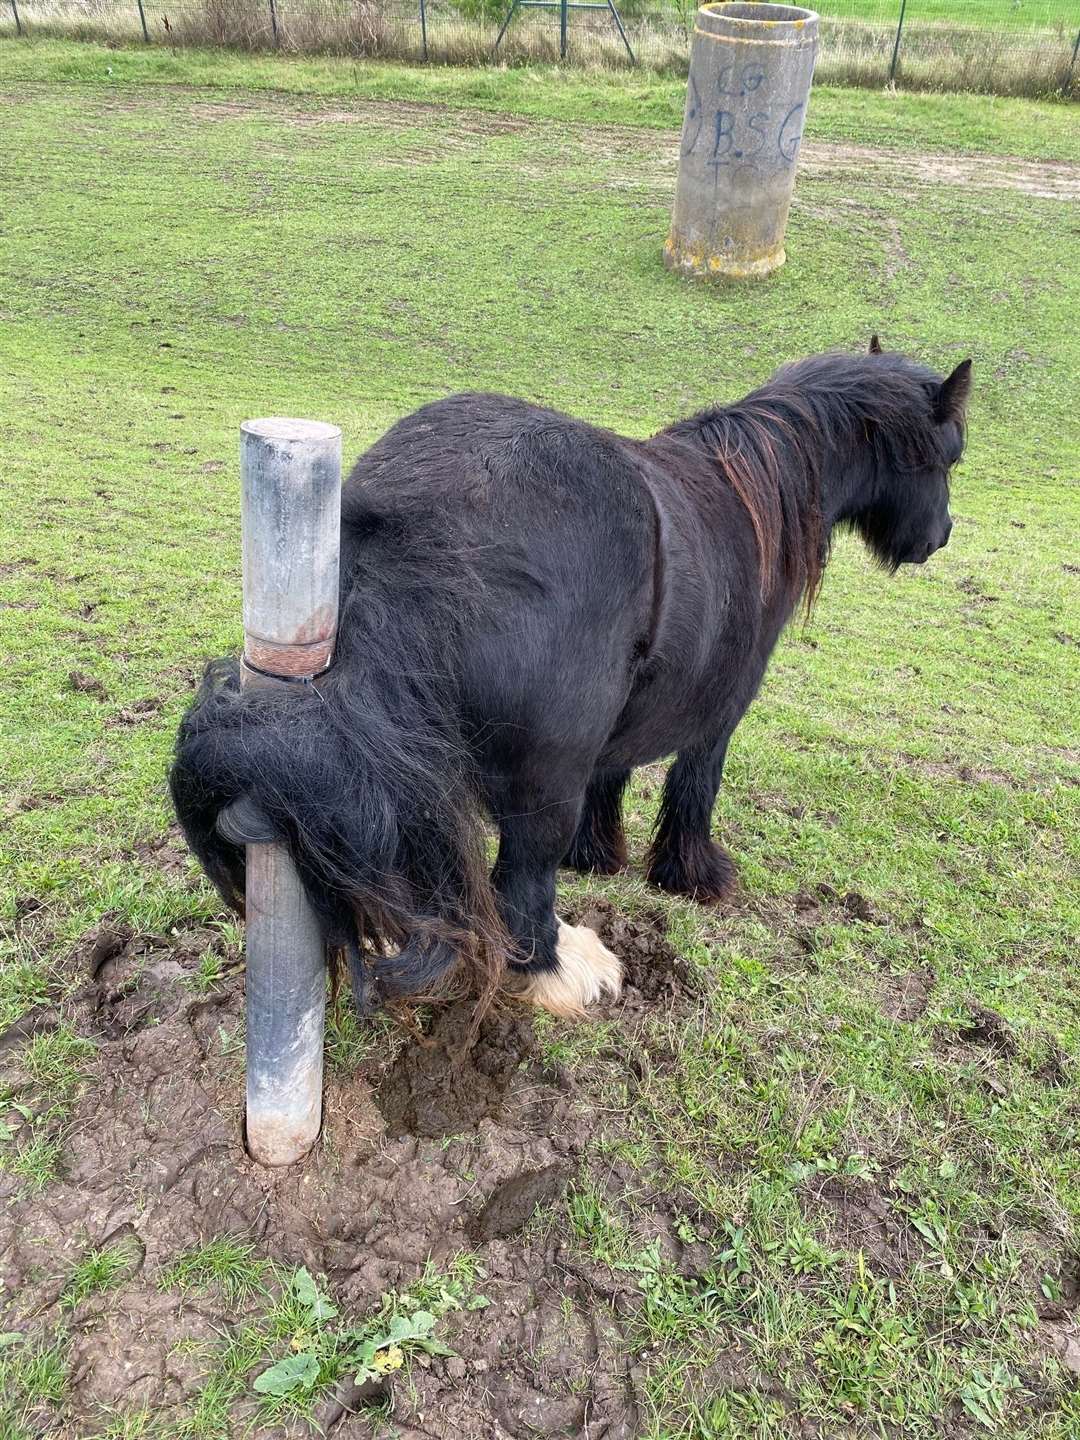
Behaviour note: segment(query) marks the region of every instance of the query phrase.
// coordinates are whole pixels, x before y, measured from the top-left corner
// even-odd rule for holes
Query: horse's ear
[[[972,361],[970,358],[961,362],[940,386],[934,404],[935,419],[940,423],[951,421],[962,422],[970,393],[972,376]]]
[[[882,347],[877,334],[873,334],[870,339],[869,348],[869,353],[873,355],[879,355],[883,353]]]

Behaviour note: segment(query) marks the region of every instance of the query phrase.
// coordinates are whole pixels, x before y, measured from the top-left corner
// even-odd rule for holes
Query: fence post
[[[308,684],[331,663],[337,623],[340,531],[341,431],[321,422],[273,418],[247,421],[241,428],[242,529],[245,649],[242,682],[245,689]],[[286,846],[271,840],[258,812],[235,814],[232,806],[221,819],[229,838],[247,844],[246,895],[246,985],[247,1144],[254,1159],[269,1165],[288,1164],[302,1157],[316,1140],[320,1128],[326,980],[324,941]]]
[[[14,16],[16,27],[16,31],[17,35],[21,36],[23,32],[19,13],[16,0],[11,0],[11,6]]]
[[[894,84],[896,74],[906,7],[906,0],[901,0],[898,22],[888,77],[888,84]]]
[[[149,43],[150,38],[144,6],[144,0],[138,0],[138,8],[144,42]]]
[[[279,35],[275,0],[269,0],[269,6],[273,37],[273,44],[275,49],[279,49]]]
[[[1074,44],[1070,64],[1070,72],[1075,66],[1080,48],[1080,31],[1078,31]]]
[[[632,64],[636,66],[636,57],[631,47],[620,17],[617,9],[613,0],[607,0],[608,7],[620,36],[629,55]]]
[[[427,33],[426,24],[426,0],[419,0],[419,10],[422,38],[422,54],[423,60],[426,64],[429,58]]]

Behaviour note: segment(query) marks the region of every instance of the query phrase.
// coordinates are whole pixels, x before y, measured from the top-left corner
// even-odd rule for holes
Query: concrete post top
[[[713,0],[699,8],[697,15],[697,31],[716,38],[727,38],[761,43],[798,44],[804,38],[809,42],[819,19],[817,12],[794,5],[766,3],[761,0]]]
[[[306,444],[332,441],[341,437],[341,428],[325,422],[281,417],[267,417],[247,420],[241,424],[241,431],[243,435],[280,444]]]

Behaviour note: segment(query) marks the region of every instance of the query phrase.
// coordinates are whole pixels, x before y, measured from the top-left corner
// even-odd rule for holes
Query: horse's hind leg
[[[564,786],[561,793],[552,793],[549,786],[515,784],[499,804],[500,848],[492,877],[502,918],[515,943],[518,958],[511,965],[518,995],[563,1016],[579,1017],[602,998],[618,996],[621,986],[621,964],[590,929],[566,925],[555,913],[556,871],[574,836],[582,806],[583,787]]]
[[[598,769],[593,774],[587,786],[580,817],[571,845],[562,862],[564,866],[585,873],[611,875],[623,870],[627,863],[626,841],[622,821],[622,797],[631,775],[630,769]]]
[[[713,744],[681,752],[667,774],[654,840],[649,855],[647,878],[659,888],[709,904],[729,898],[737,879],[734,864],[721,846],[710,840],[711,819],[731,732]]]

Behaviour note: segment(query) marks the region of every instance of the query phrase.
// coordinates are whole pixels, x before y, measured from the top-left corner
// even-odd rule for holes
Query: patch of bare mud
[[[853,1177],[831,1177],[815,1188],[807,1188],[802,1197],[802,1205],[809,1218],[821,1231],[829,1247],[854,1253],[862,1250],[869,1266],[879,1274],[899,1277],[921,1254],[924,1248],[918,1234],[892,1207],[886,1194],[869,1182]]]
[[[666,921],[662,910],[646,911],[633,918],[620,913],[609,902],[598,899],[592,901],[572,918],[572,923],[587,926],[596,932],[606,946],[619,956],[623,963],[624,981],[620,1009],[632,1011],[669,1007],[693,992],[695,985],[693,971],[686,959],[675,951],[665,937]]]
[[[917,1021],[926,1013],[935,982],[935,977],[932,972],[925,970],[914,970],[906,973],[890,973],[882,977],[880,1003],[882,1011],[889,1019],[906,1023]]]
[[[65,1410],[42,1416],[42,1432],[73,1424],[79,1434],[106,1410],[148,1405],[164,1427],[187,1416],[232,1316],[214,1300],[159,1289],[161,1271],[186,1249],[228,1233],[254,1240],[260,1252],[326,1275],[340,1305],[357,1314],[464,1248],[480,1252],[488,1309],[447,1319],[447,1337],[456,1354],[415,1365],[406,1383],[385,1382],[397,1434],[435,1440],[525,1440],[536,1435],[630,1440],[642,1431],[642,1371],[626,1340],[634,1283],[625,1277],[615,1305],[608,1278],[578,1265],[566,1227],[532,1224],[537,1213],[558,1203],[595,1128],[595,1107],[572,1074],[554,1074],[538,1050],[529,1013],[511,1001],[488,1014],[471,1049],[464,1048],[472,1016],[464,1005],[436,1011],[425,1032],[347,1074],[328,1074],[322,1139],[303,1163],[273,1172],[251,1162],[242,1141],[242,974],[214,929],[195,926],[166,937],[134,935],[122,925],[107,922],[80,941],[70,960],[82,982],[73,1000],[33,1012],[0,1038],[0,1069],[14,1105],[30,1100],[34,1088],[18,1062],[27,1042],[64,1021],[99,1047],[62,1135],[62,1173],[39,1194],[29,1193],[17,1177],[0,1171],[0,1282],[9,1301],[4,1330],[58,1323],[67,1275],[85,1252],[123,1238],[132,1263],[118,1288],[83,1300],[71,1314],[71,1387]],[[675,1004],[691,982],[689,970],[648,916],[629,920],[599,902],[584,916],[627,960],[627,1026],[636,1026],[645,1007]],[[320,1402],[319,1421],[335,1437],[370,1435],[360,1396],[343,1393]],[[204,994],[197,976],[206,953],[217,953],[227,973]],[[291,1425],[255,1434],[310,1434]],[[238,1401],[237,1434],[249,1414]],[[159,861],[170,840],[144,858]]]
[[[860,174],[893,189],[908,186],[949,186],[978,190],[1011,190],[1037,198],[1065,201],[1080,199],[1080,166],[1065,162],[1025,160],[1018,157],[932,154],[882,149],[840,142],[808,141],[800,148],[800,165],[806,173],[826,175],[831,172],[859,170]]]

